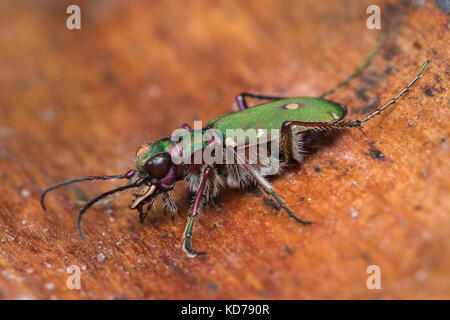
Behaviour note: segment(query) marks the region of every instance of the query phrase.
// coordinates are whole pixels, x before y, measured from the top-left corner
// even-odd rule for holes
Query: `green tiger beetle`
[[[135,197],[129,209],[138,209],[141,224],[149,213],[158,195],[161,195],[163,208],[171,210],[172,216],[176,209],[176,205],[171,191],[174,187],[177,181],[184,180],[194,194],[184,235],[183,249],[189,258],[206,252],[198,252],[192,248],[191,241],[194,222],[206,202],[212,202],[223,183],[233,188],[243,188],[253,185],[261,188],[268,196],[272,197],[287,214],[301,224],[308,225],[312,223],[296,216],[288,207],[265,178],[268,174],[263,163],[250,164],[238,150],[245,151],[249,144],[247,140],[240,144],[229,140],[228,133],[230,129],[279,130],[279,136],[268,136],[264,143],[279,143],[278,162],[281,166],[292,161],[302,162],[304,154],[302,147],[304,134],[309,131],[350,128],[362,128],[363,124],[379,114],[393,104],[411,88],[420,78],[429,61],[424,63],[414,78],[394,97],[371,113],[358,120],[343,120],[347,112],[346,106],[324,98],[346,84],[360,73],[369,63],[375,49],[357,70],[334,88],[317,97],[300,97],[292,98],[245,93],[238,94],[236,100],[239,111],[227,113],[212,120],[201,130],[196,130],[185,124],[182,126],[190,137],[199,134],[203,137],[208,129],[212,129],[221,136],[219,140],[215,138],[203,139],[198,143],[184,143],[185,139],[179,142],[166,138],[141,146],[136,153],[136,168],[120,175],[90,176],[68,180],[45,189],[41,196],[41,205],[45,211],[44,198],[49,191],[75,182],[99,180],[127,179],[129,183],[99,195],[85,205],[80,211],[78,217],[78,229],[81,239],[85,239],[81,226],[81,220],[84,213],[95,204],[108,202],[127,189],[132,189]],[[182,157],[189,160],[212,145],[222,147],[234,161],[225,163],[216,161],[208,162],[201,156],[200,162],[188,163],[174,161]],[[272,101],[249,108],[245,98]]]

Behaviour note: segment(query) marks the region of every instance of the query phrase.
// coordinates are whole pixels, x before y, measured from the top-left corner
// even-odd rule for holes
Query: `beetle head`
[[[182,167],[173,163],[172,157],[176,151],[175,145],[170,139],[163,139],[154,143],[141,146],[136,153],[136,165],[140,178],[144,180],[143,184],[133,192],[135,199],[129,209],[137,209],[141,212],[142,206],[147,203],[151,206],[158,194],[162,192],[166,192],[172,189],[177,181],[182,175]]]

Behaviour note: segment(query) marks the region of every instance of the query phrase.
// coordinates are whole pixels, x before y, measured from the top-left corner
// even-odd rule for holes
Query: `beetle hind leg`
[[[378,49],[378,46],[375,46],[369,54],[365,61],[360,65],[356,71],[351,74],[344,80],[338,84],[333,88],[327,91],[318,97],[323,98],[335,92],[340,88],[347,85],[350,81],[360,75],[363,70],[369,65],[371,60],[375,54]]]
[[[304,159],[305,151],[303,147],[303,142],[304,138],[302,133],[292,131],[291,126],[283,126],[281,130],[281,138],[280,149],[283,153],[285,157],[287,162],[294,160],[300,163]]]
[[[265,100],[274,101],[284,99],[286,99],[286,97],[272,96],[256,94],[245,92],[241,92],[243,93],[239,93],[236,97],[236,100],[238,107],[240,111],[244,110],[248,108],[248,104],[247,103],[246,98],[252,98],[260,100]]]

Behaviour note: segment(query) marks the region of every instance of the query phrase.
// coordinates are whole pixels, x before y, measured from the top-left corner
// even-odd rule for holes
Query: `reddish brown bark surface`
[[[450,298],[449,97],[449,17],[435,1],[390,1],[382,3],[382,30],[367,30],[366,25],[368,1],[238,1],[215,4],[197,1],[180,2],[112,1],[81,2],[82,30],[69,31],[65,25],[67,1],[5,1],[0,6],[0,295],[2,299],[20,298],[108,299],[113,298],[288,298]],[[93,209],[85,217],[86,242],[81,241],[76,231],[77,199],[88,199],[117,183],[107,182],[84,183],[52,193],[48,198],[46,213],[38,206],[41,189],[65,179],[90,174],[117,174],[133,166],[133,155],[140,144],[166,136],[184,122],[204,121],[229,111],[236,93],[243,91],[300,96],[316,96],[334,86],[357,68],[375,44],[381,42],[380,50],[362,76],[330,97],[348,106],[351,118],[357,118],[389,99],[406,84],[426,59],[433,61],[416,87],[396,106],[367,124],[364,135],[353,129],[314,142],[306,160],[271,181],[293,211],[301,217],[316,222],[310,227],[303,227],[270,206],[270,202],[251,192],[223,190],[216,208],[207,208],[194,231],[194,246],[208,255],[188,260],[180,249],[188,205],[185,184],[176,185],[180,215],[173,222],[157,208],[153,218],[140,225],[136,212],[129,212],[130,195],[124,195],[111,210]],[[81,291],[66,288],[67,266],[81,266]],[[367,290],[367,266],[378,265],[381,269],[381,290]]]

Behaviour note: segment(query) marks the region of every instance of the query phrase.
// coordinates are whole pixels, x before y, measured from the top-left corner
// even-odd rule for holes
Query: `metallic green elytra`
[[[268,139],[270,139],[270,129],[280,129],[285,121],[290,120],[297,120],[307,122],[313,122],[330,123],[338,121],[344,118],[347,113],[346,107],[338,103],[321,98],[309,97],[298,97],[296,98],[281,99],[273,102],[263,104],[250,108],[246,108],[240,111],[228,113],[220,116],[208,122],[206,126],[220,130],[222,135],[226,138],[227,136],[226,131],[231,129],[236,130],[240,129],[244,130],[262,128],[267,130]],[[303,131],[308,129],[308,127],[299,127],[297,131]]]
[[[127,189],[133,189],[134,200],[129,208],[138,210],[140,221],[144,221],[157,197],[161,196],[164,210],[174,214],[177,208],[171,192],[177,181],[184,180],[194,194],[184,235],[183,249],[189,258],[205,252],[197,252],[192,247],[191,239],[195,220],[205,203],[213,202],[221,187],[225,185],[234,188],[245,188],[252,184],[262,189],[268,196],[272,197],[287,214],[298,222],[305,225],[312,224],[295,215],[275,191],[265,177],[281,171],[277,170],[292,161],[302,162],[304,156],[303,137],[306,131],[352,128],[358,128],[393,104],[413,86],[419,79],[428,62],[424,63],[414,78],[395,96],[376,110],[358,120],[344,120],[347,113],[346,106],[323,98],[346,84],[366,67],[374,51],[359,69],[334,88],[317,97],[304,97],[290,98],[243,93],[237,95],[236,99],[239,111],[227,113],[211,120],[204,127],[191,129],[188,125],[183,125],[182,137],[175,135],[142,145],[136,153],[136,168],[119,175],[109,176],[88,176],[62,182],[43,191],[41,198],[41,204],[45,211],[44,200],[46,193],[56,188],[76,182],[95,180],[127,179],[128,183],[99,195],[85,205],[80,211],[78,217],[78,228],[81,238],[85,240],[81,225],[81,219],[86,210],[95,204],[108,202]],[[246,98],[272,101],[248,108]],[[264,140],[253,140],[245,132],[253,132],[258,139],[264,136]],[[270,150],[265,158],[260,148],[265,146],[267,152],[270,144]],[[236,132],[245,137],[241,141],[236,141]],[[258,157],[252,162],[251,153],[256,150]],[[257,145],[257,149],[250,148]]]
[[[225,129],[246,129],[263,127],[267,129],[280,129],[284,121],[295,119],[308,122],[330,122],[342,119],[346,115],[347,111],[346,107],[338,103],[321,98],[307,97],[292,98],[285,99],[263,104],[237,112],[233,112],[222,115],[208,122],[206,126],[217,128],[225,133]]]

